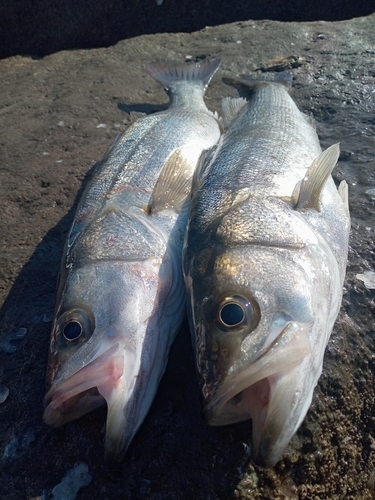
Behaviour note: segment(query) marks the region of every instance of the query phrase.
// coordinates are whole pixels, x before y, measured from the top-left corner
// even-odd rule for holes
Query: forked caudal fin
[[[245,75],[224,77],[222,79],[225,84],[233,86],[237,88],[244,88],[251,92],[254,87],[267,83],[278,83],[285,86],[288,90],[292,84],[293,76],[291,72],[284,71],[284,72],[264,74]]]
[[[146,69],[149,75],[159,82],[168,91],[172,83],[181,81],[202,82],[205,89],[221,64],[221,59],[215,59],[212,61],[203,61],[191,64],[183,63],[162,62],[149,64]]]

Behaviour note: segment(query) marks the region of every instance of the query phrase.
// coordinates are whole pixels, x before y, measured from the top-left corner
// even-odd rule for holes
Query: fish
[[[339,145],[335,144],[322,152],[313,121],[299,110],[289,93],[288,78],[281,77],[268,81],[239,78],[225,81],[247,90],[245,98],[225,98],[222,105],[225,129],[217,145],[203,153],[193,181],[189,219],[183,251],[184,276],[188,294],[188,315],[202,388],[205,418],[209,425],[221,426],[252,419],[252,454],[255,462],[264,467],[273,467],[281,458],[290,440],[301,424],[311,404],[314,389],[321,374],[324,352],[340,308],[347,259],[350,224],[347,183],[343,180],[337,190],[331,174],[339,156]]]
[[[186,314],[186,293],[182,271],[182,247],[188,212],[189,195],[194,171],[202,151],[213,146],[222,134],[218,117],[205,106],[204,92],[220,64],[220,59],[190,64],[164,62],[148,65],[147,72],[164,87],[171,99],[168,109],[139,118],[115,140],[95,169],[93,177],[84,192],[79,204],[65,245],[50,342],[47,375],[48,390],[44,399],[44,423],[56,427],[75,419],[106,403],[105,457],[109,462],[121,461],[132,439],[148,412],[165,369],[170,347]]]

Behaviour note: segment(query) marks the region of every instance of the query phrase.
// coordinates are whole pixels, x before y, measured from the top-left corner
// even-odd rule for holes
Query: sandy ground
[[[374,290],[368,289],[355,275],[374,268],[375,133],[375,33],[373,16],[335,23],[282,23],[266,21],[249,21],[209,28],[196,33],[150,35],[123,41],[110,48],[62,52],[40,59],[16,57],[0,61],[0,239],[0,400],[6,398],[0,406],[0,497],[9,500],[62,497],[52,490],[78,461],[86,464],[92,481],[80,490],[77,498],[174,500],[181,499],[371,499],[375,494]],[[119,132],[141,115],[161,109],[168,100],[161,87],[144,72],[147,63],[157,60],[184,60],[189,54],[193,59],[222,57],[222,65],[207,93],[207,106],[220,111],[221,97],[237,93],[222,83],[221,76],[284,67],[296,75],[292,95],[301,109],[315,118],[323,147],[340,141],[342,154],[334,173],[335,180],[348,179],[352,222],[348,269],[342,308],[327,350],[323,372],[309,413],[282,460],[274,469],[265,470],[255,466],[250,459],[251,423],[209,429],[200,416],[199,392],[195,377],[194,360],[186,325],[181,331],[173,347],[168,368],[150,412],[134,440],[123,463],[115,470],[106,468],[103,459],[105,408],[58,429],[48,429],[41,420],[50,325],[54,307],[56,282],[65,239],[82,189],[90,176],[90,170]]]

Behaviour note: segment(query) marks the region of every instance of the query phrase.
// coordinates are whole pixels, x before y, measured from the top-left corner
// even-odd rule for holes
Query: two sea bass
[[[202,150],[212,147],[221,136],[217,119],[206,107],[203,97],[207,85],[220,64],[219,60],[188,65],[162,63],[149,66],[148,72],[165,87],[170,97],[170,105],[167,110],[141,118],[129,127],[112,145],[100,163],[80,202],[66,243],[50,346],[48,376],[49,390],[45,398],[44,420],[48,425],[57,426],[79,417],[106,402],[108,407],[105,442],[106,456],[110,459],[121,459],[149,409],[166,366],[169,349],[185,313],[186,292],[183,280],[181,259],[183,239],[188,213],[187,196],[190,192],[192,177]]]
[[[332,146],[322,153],[316,133],[310,121],[297,108],[284,85],[273,82],[244,83],[252,88],[249,101],[225,99],[223,103],[224,118],[229,125],[219,142],[204,158],[194,181],[188,229],[184,250],[184,272],[191,305],[190,316],[191,328],[197,350],[198,368],[204,382],[205,415],[211,425],[231,424],[251,418],[253,431],[253,456],[263,465],[272,466],[278,461],[292,436],[300,425],[310,406],[314,389],[322,370],[324,352],[340,307],[347,255],[350,222],[349,217],[347,186],[344,180],[337,191],[331,175],[339,155],[339,145]]]

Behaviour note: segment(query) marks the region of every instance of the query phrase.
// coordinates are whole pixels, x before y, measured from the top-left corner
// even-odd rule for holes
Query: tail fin
[[[287,71],[282,72],[265,74],[246,75],[242,75],[235,77],[224,77],[223,82],[228,85],[234,86],[237,90],[241,90],[245,89],[251,92],[253,88],[259,85],[263,85],[271,82],[274,83],[278,83],[285,86],[288,90],[292,87],[293,74]]]
[[[167,91],[174,82],[181,81],[191,81],[202,82],[205,89],[220,65],[222,59],[216,59],[212,61],[203,61],[192,64],[182,63],[175,63],[167,62],[153,63],[148,65],[147,70],[148,74],[164,86]]]

